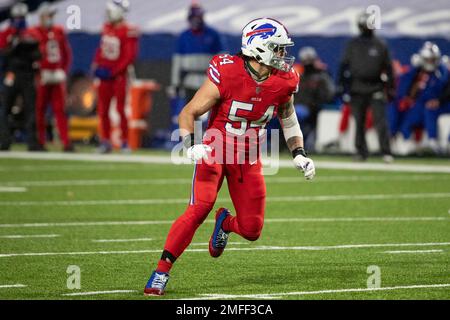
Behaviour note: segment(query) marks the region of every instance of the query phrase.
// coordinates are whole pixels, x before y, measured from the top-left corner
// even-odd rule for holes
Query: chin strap
[[[258,81],[263,81],[267,79],[270,75],[271,74],[265,75],[267,76],[261,77],[261,76],[251,65],[248,61],[245,61],[245,65],[248,71],[256,77]]]

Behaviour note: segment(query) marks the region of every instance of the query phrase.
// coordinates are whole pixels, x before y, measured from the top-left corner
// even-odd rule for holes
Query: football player
[[[440,153],[440,147],[438,141],[438,134],[436,117],[439,97],[444,88],[449,76],[447,66],[443,63],[440,48],[434,43],[426,41],[417,55],[413,55],[412,63],[414,63],[410,71],[406,73],[400,78],[400,82],[398,95],[399,99],[398,107],[400,120],[399,127],[399,133],[397,137],[399,144],[404,146],[403,153],[407,154],[416,152],[417,147],[416,142],[410,138],[415,127],[425,127],[428,137],[428,148],[435,153]]]
[[[123,151],[129,151],[128,146],[128,125],[125,110],[126,91],[127,81],[127,72],[128,68],[134,61],[138,52],[138,30],[125,21],[125,15],[129,8],[129,2],[126,0],[112,0],[107,3],[106,13],[107,21],[103,27],[102,35],[99,47],[96,52],[92,68],[96,78],[100,79],[100,83],[98,89],[98,114],[100,122],[100,132],[101,144],[98,150],[101,153],[108,153],[112,151],[111,140],[111,126],[109,116],[109,109],[112,98],[116,97],[116,108],[120,117],[120,121],[122,145],[121,146]]]
[[[72,57],[71,49],[66,35],[62,26],[56,26],[53,22],[56,9],[46,2],[43,2],[38,9],[40,20],[39,26],[35,27],[33,31],[39,41],[39,45],[42,56],[40,63],[40,71],[37,82],[36,118],[39,142],[44,148],[46,140],[46,132],[45,115],[49,102],[52,106],[53,112],[55,116],[60,138],[63,144],[63,150],[67,152],[74,150],[72,145],[68,137],[68,130],[67,117],[64,110],[66,97],[66,81],[67,73],[71,63]]]
[[[187,156],[196,162],[193,179],[190,202],[186,210],[174,223],[169,232],[162,255],[144,290],[144,295],[163,295],[168,281],[170,269],[190,243],[197,229],[206,218],[213,207],[224,178],[227,179],[229,192],[236,212],[235,216],[226,208],[218,209],[215,216],[216,221],[209,244],[209,252],[212,257],[219,257],[225,249],[230,231],[235,233],[253,242],[259,238],[263,225],[266,190],[260,158],[255,161],[235,161],[238,156],[235,152],[233,157],[213,155],[213,145],[218,147],[217,137],[225,148],[236,142],[235,138],[254,130],[259,134],[269,120],[278,114],[287,144],[292,154],[295,167],[302,171],[307,179],[312,179],[315,174],[314,162],[308,158],[303,146],[303,136],[298,122],[293,104],[293,94],[298,90],[299,76],[292,68],[295,58],[287,55],[286,48],[294,45],[285,27],[278,21],[268,18],[261,18],[252,21],[244,27],[242,37],[242,51],[237,55],[217,55],[211,60],[207,73],[208,78],[180,114],[179,121]],[[208,129],[201,143],[194,142],[194,119],[211,110]],[[215,136],[214,144],[209,136],[210,131],[220,132],[220,137]],[[216,162],[207,160],[216,156]],[[252,144],[248,143],[246,149]]]

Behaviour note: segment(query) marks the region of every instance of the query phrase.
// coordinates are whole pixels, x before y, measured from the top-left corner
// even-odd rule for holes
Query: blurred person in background
[[[204,17],[204,10],[197,2],[193,2],[188,11],[188,18],[189,28],[181,33],[177,41],[175,53],[172,60],[171,86],[173,93],[185,97],[186,103],[190,101],[206,79],[205,71],[208,67],[209,62],[214,55],[224,51],[224,45],[221,36],[217,31],[205,24]]]
[[[63,151],[68,152],[75,151],[68,137],[68,123],[65,111],[66,95],[66,80],[72,58],[72,52],[66,35],[63,27],[54,25],[54,16],[57,10],[45,1],[38,9],[40,23],[33,31],[38,39],[42,56],[40,63],[40,72],[37,81],[37,92],[36,117],[39,143],[45,148],[46,138],[46,113],[48,105],[51,104],[53,113],[55,117],[60,139],[63,145]]]
[[[388,163],[393,161],[390,145],[388,127],[386,116],[386,107],[387,101],[392,99],[394,95],[394,83],[390,55],[387,45],[379,38],[374,33],[374,27],[370,22],[371,17],[368,13],[363,13],[358,16],[357,23],[360,34],[351,40],[346,47],[340,66],[338,82],[338,89],[340,93],[344,94],[347,87],[347,98],[343,98],[344,101],[349,101],[356,123],[356,131],[355,146],[357,150],[357,154],[354,160],[365,161],[368,157],[368,150],[365,135],[365,127],[367,110],[370,106],[372,108],[374,125],[376,129],[383,160]]]
[[[29,151],[39,151],[43,150],[37,139],[35,113],[36,94],[35,87],[35,75],[38,68],[38,62],[41,57],[37,40],[33,36],[31,30],[27,27],[26,17],[28,13],[28,6],[24,3],[18,3],[11,7],[9,26],[0,33],[0,52],[3,58],[3,82],[4,86],[2,94],[2,102],[0,106],[0,150],[9,150],[12,142],[9,121],[9,117],[19,95],[23,102],[23,111],[25,119],[26,138]]]
[[[389,103],[387,112],[389,128],[391,139],[391,146],[394,154],[396,151],[396,140],[395,138],[399,131],[401,122],[405,113],[400,109],[399,104],[399,100],[398,92],[406,90],[401,86],[404,86],[404,81],[405,75],[416,65],[415,58],[419,55],[415,54],[411,58],[410,64],[402,65],[399,60],[393,60],[393,72],[395,81],[396,91],[394,99]]]
[[[295,106],[297,115],[301,121],[305,142],[305,147],[309,150],[314,150],[315,139],[318,114],[324,104],[332,102],[335,92],[335,87],[332,79],[327,71],[327,67],[320,59],[316,51],[313,47],[304,47],[299,52],[299,56],[301,64],[295,66],[301,78],[299,86],[299,91],[295,96]]]
[[[414,129],[419,128],[425,128],[428,136],[428,144],[424,147],[435,153],[439,153],[439,145],[437,141],[437,118],[440,112],[445,109],[445,105],[439,104],[439,98],[443,91],[448,80],[449,74],[447,67],[441,61],[441,53],[439,48],[436,44],[427,41],[420,50],[418,54],[413,55],[411,60],[412,66],[409,72],[405,73],[400,79],[397,97],[398,101],[397,110],[399,114],[399,132],[396,137],[395,141],[398,148],[398,152],[402,154],[409,154],[418,150],[418,145],[411,136]]]
[[[108,153],[112,151],[111,134],[111,124],[109,116],[110,105],[113,97],[116,97],[116,108],[120,117],[121,139],[121,148],[122,152],[129,152],[128,141],[128,121],[125,112],[127,77],[128,66],[132,65],[138,53],[138,47],[139,33],[136,27],[129,24],[125,21],[125,15],[129,8],[129,2],[126,0],[116,0],[112,1],[108,1],[106,8],[106,21],[103,28],[100,45],[95,54],[92,69],[94,74],[100,81],[98,88],[98,104],[97,111],[100,123],[100,136],[101,142],[97,151],[100,153]]]
[[[439,97],[439,99],[427,101],[427,109],[429,110],[428,115],[428,122],[437,125],[437,121],[439,117],[444,114],[450,114],[450,73],[448,79],[448,80]],[[440,150],[443,152],[447,152],[450,156],[450,133],[447,138],[447,150]],[[450,72],[450,64],[446,56],[446,63],[448,71]]]

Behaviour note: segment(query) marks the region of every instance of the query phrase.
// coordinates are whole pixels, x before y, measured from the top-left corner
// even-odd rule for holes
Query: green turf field
[[[172,271],[165,298],[149,298],[142,295],[143,288],[158,259],[171,222],[184,211],[189,197],[192,166],[186,166],[101,162],[0,159],[0,299],[146,299],[221,298],[332,299],[450,299],[450,174],[435,173],[329,170],[318,167],[315,181],[307,182],[292,168],[282,168],[278,175],[267,177],[266,223],[261,238],[253,244],[232,233],[226,252],[217,260],[209,256],[207,244],[213,227],[212,215],[200,228],[187,252],[178,260]],[[367,290],[368,266],[377,266],[380,272],[381,290]],[[78,266],[81,272],[80,289],[68,289],[67,282],[71,275],[66,272],[70,265]],[[231,205],[225,184],[215,207]]]

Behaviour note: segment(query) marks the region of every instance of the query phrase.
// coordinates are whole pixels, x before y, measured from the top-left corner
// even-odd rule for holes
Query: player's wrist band
[[[305,157],[307,157],[307,154],[304,148],[303,147],[299,147],[295,149],[292,152],[292,157],[294,158],[299,155],[301,155]]]
[[[194,137],[194,133],[187,135],[183,137],[183,144],[186,149],[187,149],[194,145],[195,144]]]

